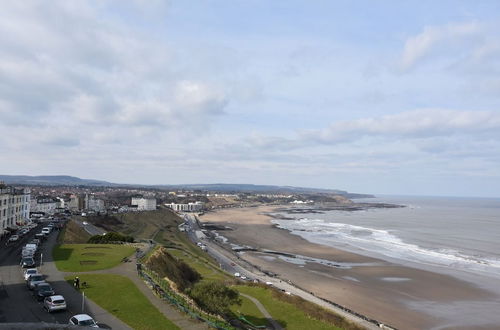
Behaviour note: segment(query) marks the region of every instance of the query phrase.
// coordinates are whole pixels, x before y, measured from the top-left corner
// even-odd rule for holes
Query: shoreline
[[[468,325],[447,314],[445,309],[457,302],[470,301],[484,301],[496,298],[492,293],[470,283],[451,276],[414,268],[320,244],[310,242],[286,229],[279,228],[271,222],[273,217],[267,214],[288,205],[273,205],[248,208],[225,209],[209,212],[199,217],[202,224],[206,222],[231,229],[219,230],[211,229],[227,239],[229,243],[255,249],[238,252],[239,257],[249,263],[278,276],[282,280],[291,282],[320,298],[397,328],[416,329],[439,327],[454,327]],[[437,305],[438,312],[429,309],[429,304]]]

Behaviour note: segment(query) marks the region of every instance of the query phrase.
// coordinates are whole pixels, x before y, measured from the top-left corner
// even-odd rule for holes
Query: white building
[[[10,186],[6,186],[3,182],[0,182],[0,235],[4,234],[6,228],[14,228],[29,221],[30,207],[30,189],[18,189]]]
[[[156,210],[156,206],[157,206],[155,198],[134,197],[132,197],[131,201],[131,205],[133,206],[137,206],[137,210],[141,211],[145,211]]]
[[[198,202],[193,203],[181,204],[172,203],[168,204],[165,204],[166,207],[170,208],[175,211],[186,212],[198,212],[202,210],[204,205],[202,202],[196,201]]]
[[[103,200],[101,199],[96,198],[95,195],[91,195],[87,194],[85,196],[85,209],[94,211],[95,212],[101,212],[105,211],[105,204]]]
[[[52,197],[48,196],[36,196],[38,197],[32,199],[31,202],[31,212],[42,212],[45,214],[49,215],[53,215],[55,212],[59,202],[58,200]]]

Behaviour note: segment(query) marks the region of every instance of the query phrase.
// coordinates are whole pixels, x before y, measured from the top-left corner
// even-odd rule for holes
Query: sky
[[[341,189],[358,193],[500,197],[500,1],[282,1],[142,0],[47,1],[26,1],[3,2],[0,18],[0,174],[21,175],[71,175],[120,183],[161,184],[214,183],[249,183]]]

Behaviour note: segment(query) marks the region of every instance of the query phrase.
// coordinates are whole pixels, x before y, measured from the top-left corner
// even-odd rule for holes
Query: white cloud
[[[0,13],[0,110],[1,115],[0,126],[2,132],[21,136],[27,144],[48,141],[52,144],[57,138],[58,127],[70,127],[74,133],[73,138],[91,136],[108,136],[111,129],[123,140],[134,137],[133,131],[138,132],[145,126],[151,134],[168,134],[176,131],[189,132],[191,127],[199,127],[201,121],[207,127],[213,122],[213,118],[222,115],[227,102],[225,92],[219,86],[215,87],[201,77],[194,78],[176,68],[171,55],[174,51],[142,30],[121,22],[119,17],[106,16],[106,8],[114,2],[55,1],[49,6],[40,1],[3,4]],[[166,2],[148,4],[144,17],[139,14],[138,20],[151,18],[157,5],[160,11],[166,10]],[[37,126],[39,135],[31,137],[13,126]],[[120,8],[133,12],[136,4],[130,3]],[[77,145],[74,141],[63,145]],[[67,140],[61,133],[61,140]]]
[[[329,128],[305,133],[304,136],[310,139],[320,141],[327,143],[334,143],[354,140],[367,136],[378,136],[406,138],[438,136],[456,134],[483,133],[492,130],[496,132],[500,127],[500,114],[489,111],[459,111],[444,109],[421,109],[392,115],[388,115],[377,118],[365,118],[356,120],[339,122],[331,125]]]
[[[401,55],[400,66],[402,70],[408,70],[416,66],[421,60],[437,51],[448,51],[456,46],[461,46],[468,38],[480,36],[481,28],[480,24],[473,22],[469,23],[450,24],[442,26],[426,26],[422,32],[415,36],[411,37],[406,40],[402,56]]]
[[[444,109],[419,109],[391,115],[387,115],[374,118],[362,118],[354,120],[338,121],[323,129],[306,130],[297,132],[296,138],[271,137],[256,135],[247,140],[248,146],[266,150],[286,150],[323,145],[338,145],[358,142],[370,137],[372,144],[381,143],[380,138],[384,144],[393,139],[404,140],[439,137],[473,135],[477,138],[488,134],[500,137],[500,113],[491,111],[463,111]]]

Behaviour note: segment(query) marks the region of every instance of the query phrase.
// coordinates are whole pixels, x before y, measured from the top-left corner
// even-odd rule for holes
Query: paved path
[[[296,286],[290,284],[280,278],[268,276],[246,261],[234,255],[235,253],[210,240],[203,240],[203,244],[207,246],[207,252],[216,260],[220,263],[223,269],[231,273],[238,272],[248,278],[257,279],[262,283],[270,283],[277,288],[291,293],[320,306],[328,310],[330,310],[352,322],[370,330],[375,330],[380,328],[375,324],[367,321],[353,314],[349,313],[338,307]],[[191,221],[194,230],[198,228],[195,221]],[[194,242],[198,241],[194,237]]]
[[[252,301],[257,307],[259,310],[264,316],[272,326],[274,330],[281,330],[283,329],[279,323],[272,318],[272,317],[265,308],[260,302],[260,301],[253,297],[249,295],[242,293],[240,293],[240,295],[245,297]]]
[[[152,291],[137,274],[135,262],[125,262],[113,268],[104,270],[99,270],[87,272],[70,273],[66,273],[63,275],[73,275],[89,273],[90,274],[111,274],[124,276],[130,279],[136,286],[159,311],[167,318],[182,329],[193,330],[204,330],[209,329],[206,324],[195,320],[184,314],[176,308],[157,296]]]
[[[55,244],[57,234],[51,234],[50,240],[54,240],[44,246],[44,259],[43,264],[39,268],[42,273],[47,276],[49,282],[59,284],[59,288],[54,285],[57,292],[62,294],[66,299],[69,306],[73,306],[74,313],[82,313],[81,309],[82,299],[80,294],[69,284],[64,280],[65,273],[60,272],[57,268],[52,258],[52,249]],[[85,299],[84,312],[93,316],[97,322],[102,323],[113,329],[133,329],[101,307],[89,299]]]

